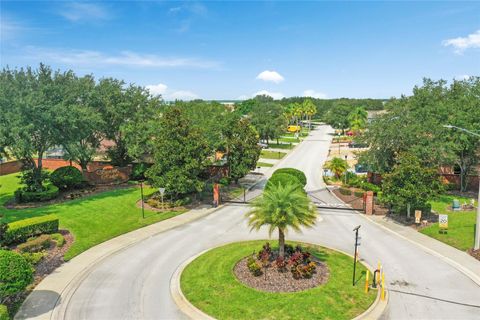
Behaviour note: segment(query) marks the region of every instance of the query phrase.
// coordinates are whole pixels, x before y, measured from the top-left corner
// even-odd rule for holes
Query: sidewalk
[[[386,229],[420,246],[428,252],[440,258],[463,273],[480,286],[480,262],[468,254],[425,235],[407,226],[398,223],[384,216],[368,216],[361,214],[363,216]]]

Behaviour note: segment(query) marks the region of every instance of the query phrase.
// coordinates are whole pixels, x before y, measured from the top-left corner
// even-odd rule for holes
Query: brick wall
[[[10,161],[8,162],[0,163],[0,176],[14,173],[22,171],[21,170],[22,165],[21,161]]]

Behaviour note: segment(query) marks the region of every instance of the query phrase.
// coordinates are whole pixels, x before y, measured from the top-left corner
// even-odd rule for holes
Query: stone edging
[[[186,314],[190,319],[209,320],[214,320],[216,319],[203,312],[192,304],[188,300],[184,295],[181,289],[181,275],[186,267],[194,260],[207,252],[230,244],[237,243],[243,241],[236,241],[232,242],[224,243],[205,250],[189,258],[180,265],[175,271],[170,281],[170,289],[171,295],[175,303],[182,313]],[[380,318],[388,303],[389,294],[386,289],[386,302],[381,302],[381,292],[379,289],[375,300],[365,312],[352,319],[355,320],[375,320]],[[318,244],[313,244],[315,245],[323,247],[330,250],[338,252],[353,258],[353,256],[341,250]],[[370,271],[374,269],[363,261],[358,261],[362,264]]]

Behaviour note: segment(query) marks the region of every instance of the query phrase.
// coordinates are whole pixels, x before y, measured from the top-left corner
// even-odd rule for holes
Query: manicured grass
[[[270,148],[281,149],[287,149],[287,150],[291,149],[296,145],[289,143],[281,143],[277,144],[275,143],[271,143],[267,146]]]
[[[67,229],[74,234],[75,240],[71,248],[66,252],[65,259],[67,260],[100,243],[122,234],[159,221],[181,214],[186,211],[159,213],[145,210],[146,219],[143,219],[141,209],[136,207],[136,203],[140,198],[140,189],[135,187],[114,190],[62,203],[35,208],[10,210],[3,207],[3,203],[13,196],[13,192],[18,188],[18,179],[13,175],[0,176],[0,214],[3,215],[2,221],[8,222],[54,213],[60,217],[60,228]],[[156,191],[152,188],[144,188],[144,195],[150,195]]]
[[[301,140],[293,137],[282,137],[278,139],[280,141],[278,142],[289,143],[299,143],[300,141]]]
[[[191,303],[208,314],[218,319],[352,319],[367,309],[375,299],[377,293],[372,290],[366,295],[363,290],[365,268],[361,264],[357,265],[358,285],[353,287],[351,282],[353,259],[340,253],[320,247],[312,248],[313,255],[327,263],[330,273],[329,281],[325,284],[315,288],[295,293],[273,293],[259,291],[248,287],[240,283],[233,273],[234,266],[241,259],[259,250],[265,241],[251,241],[231,244],[211,250],[193,261],[184,271],[181,277],[181,287],[184,294]]]
[[[474,241],[475,224],[476,216],[476,210],[468,211],[453,212],[447,209],[452,203],[453,199],[458,199],[462,205],[465,202],[469,203],[471,199],[467,198],[449,195],[443,195],[431,202],[432,206],[432,210],[440,214],[448,214],[449,218],[448,225],[448,229],[447,233],[439,233],[439,228],[438,223],[433,224],[421,230],[422,233],[463,251],[467,250],[473,247]]]
[[[273,167],[273,164],[269,163],[261,162],[257,162],[257,165],[255,166],[260,167]]]
[[[269,159],[282,159],[286,154],[287,153],[274,151],[262,150],[260,156],[260,158]]]

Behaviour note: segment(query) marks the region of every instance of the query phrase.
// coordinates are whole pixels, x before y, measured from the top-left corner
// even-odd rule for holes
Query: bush
[[[27,252],[21,253],[22,256],[33,266],[37,265],[37,264],[48,254],[42,251],[43,252],[33,252],[35,253]]]
[[[297,169],[291,168],[280,168],[282,169],[277,169],[273,174],[273,175],[280,174],[288,174],[293,176],[297,178],[297,179],[303,187],[305,187],[307,183],[307,179],[304,173],[301,171]]]
[[[52,240],[54,241],[57,247],[62,247],[65,243],[65,239],[62,234],[58,233],[55,233],[50,235]]]
[[[143,163],[134,163],[132,167],[131,179],[134,180],[145,180],[145,173],[147,169],[151,166],[151,164]]]
[[[250,272],[255,276],[259,276],[262,274],[261,267],[258,263],[253,257],[249,257],[247,261],[247,265]]]
[[[363,197],[363,196],[365,192],[363,191],[354,191],[354,196],[358,198]]]
[[[29,262],[26,259],[16,252],[4,250],[0,250],[0,300],[3,300],[7,297],[18,293],[24,290],[33,280],[33,269]]]
[[[290,184],[294,184],[298,186],[299,189],[303,189],[301,185],[301,184],[296,177],[289,174],[282,173],[278,173],[273,175],[272,176],[268,181],[264,189],[269,190],[272,186],[281,184],[282,186],[286,186]]]
[[[364,190],[367,191],[371,191],[376,194],[377,193],[381,191],[381,188],[378,186],[374,184],[367,182],[363,182],[360,187]]]
[[[350,189],[344,188],[340,188],[339,190],[340,194],[345,195],[351,195],[352,193]]]
[[[52,244],[52,239],[50,235],[45,234],[35,238],[31,239],[24,243],[17,245],[17,249],[22,252],[39,252],[50,248]]]
[[[49,233],[54,233],[58,232],[59,221],[57,215],[47,215],[17,221],[9,224],[9,228],[5,234],[5,244],[9,244],[25,242],[28,238],[42,234]]]
[[[14,194],[15,198],[18,203],[31,202],[38,202],[47,201],[53,199],[57,197],[59,193],[59,188],[52,184],[50,184],[45,187],[45,190],[37,192],[38,191],[28,191],[23,188],[16,190]]]
[[[0,305],[0,320],[9,320],[10,318],[9,316],[7,307],[4,305]]]
[[[57,169],[51,173],[50,178],[51,183],[60,189],[65,190],[77,188],[83,186],[84,178],[80,170],[72,166],[64,166],[66,167],[61,167]]]

